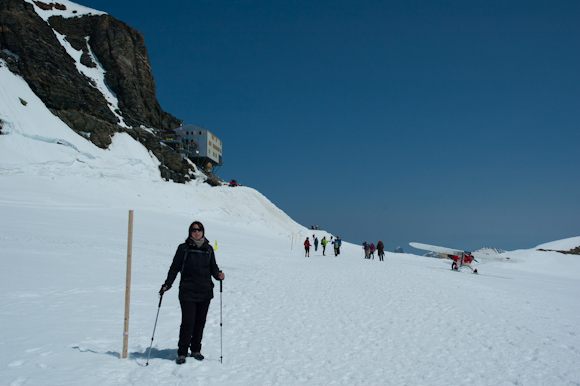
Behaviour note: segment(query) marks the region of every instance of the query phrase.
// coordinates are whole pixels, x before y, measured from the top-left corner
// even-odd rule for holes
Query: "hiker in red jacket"
[[[305,257],[309,257],[309,250],[311,245],[308,237],[307,237],[304,243],[305,249]]]

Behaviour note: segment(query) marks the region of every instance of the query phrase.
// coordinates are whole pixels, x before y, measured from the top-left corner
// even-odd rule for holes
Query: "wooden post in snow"
[[[130,305],[131,270],[132,250],[133,224],[133,210],[129,210],[128,240],[127,251],[127,259],[126,282],[125,305],[124,327],[122,358],[127,358],[128,346],[129,323]]]

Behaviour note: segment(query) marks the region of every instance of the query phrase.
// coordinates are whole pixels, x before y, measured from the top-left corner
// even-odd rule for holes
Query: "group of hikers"
[[[337,256],[340,254],[340,247],[342,242],[338,235],[335,239],[332,235],[328,241],[326,237],[325,235],[320,242],[322,248],[323,256],[325,256],[325,250],[328,243],[332,243],[334,251],[334,255]],[[319,244],[318,238],[313,234],[313,243],[312,245],[308,236],[304,242],[305,252],[305,257],[310,257],[310,248],[313,244],[316,252]]]
[[[375,252],[378,252],[379,261],[384,261],[384,244],[380,239],[376,245],[372,243],[363,242],[363,247],[365,259],[374,259]],[[323,249],[323,256],[325,256],[325,250],[328,243],[332,244],[334,248],[334,255],[337,256],[340,254],[341,239],[338,237],[334,238],[332,235],[328,241],[324,235],[320,243]],[[310,257],[310,247],[314,246],[315,251],[317,251],[319,243],[318,239],[316,235],[312,235],[313,243],[311,243],[310,238],[306,236],[306,240],[304,242],[305,253],[305,257]]]
[[[365,259],[374,259],[374,255],[375,251],[377,251],[379,259],[379,261],[384,261],[384,245],[383,243],[380,239],[376,246],[375,245],[375,244],[371,242],[370,246],[366,241],[362,243],[363,247]]]

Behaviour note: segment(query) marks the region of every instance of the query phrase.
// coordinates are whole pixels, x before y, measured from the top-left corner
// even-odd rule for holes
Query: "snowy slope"
[[[52,176],[0,175],[0,258],[3,266],[0,283],[0,368],[0,384],[13,385],[298,385],[568,385],[580,382],[580,353],[578,292],[580,288],[578,259],[553,252],[516,251],[525,261],[518,264],[493,263],[479,265],[480,276],[452,272],[439,260],[404,254],[387,253],[385,262],[363,259],[360,247],[346,244],[340,257],[313,252],[307,260],[298,241],[292,247],[290,234],[282,232],[282,220],[273,213],[244,218],[245,205],[259,202],[259,196],[247,189],[188,186],[196,194],[180,194],[172,188],[176,184],[132,183],[112,178],[90,179],[59,175]],[[187,226],[194,218],[203,220],[209,240],[218,242],[217,259],[226,276],[222,301],[223,328],[220,332],[220,293],[216,288],[203,341],[204,362],[190,361],[180,367],[174,363],[180,314],[176,290],[169,291],[163,299],[149,366],[145,367],[158,304],[157,291],[164,280],[176,246],[185,239]],[[129,359],[119,359],[122,343],[128,208],[135,209],[129,349]],[[157,207],[161,198],[168,205]],[[312,231],[304,230],[300,240]],[[222,198],[230,198],[221,208]]]
[[[314,251],[305,259],[302,244],[306,236],[330,234],[309,230],[296,223],[260,193],[248,187],[211,187],[197,180],[185,185],[161,181],[156,158],[125,134],[117,135],[108,151],[96,147],[51,115],[22,80],[0,65],[0,227],[0,385],[12,385],[342,385],[580,385],[580,257],[533,250],[510,251],[505,254],[521,261],[515,264],[493,262],[479,265],[480,276],[451,272],[444,261],[407,254],[386,253],[385,262],[363,259],[361,246],[345,243],[340,256]],[[149,366],[145,367],[158,305],[157,291],[165,278],[177,245],[185,239],[188,225],[194,220],[202,220],[211,243],[217,243],[216,259],[226,275],[222,302],[216,288],[203,341],[204,362],[190,360],[180,367],[174,363],[180,318],[177,290],[171,289],[163,299]],[[128,210],[135,210],[129,343],[129,359],[119,359],[122,345]],[[580,236],[542,245],[544,249],[566,250],[580,245]],[[219,329],[221,308],[223,329]]]
[[[563,251],[568,251],[575,248],[579,246],[577,237],[570,238],[553,242],[541,244],[536,249],[554,250]]]

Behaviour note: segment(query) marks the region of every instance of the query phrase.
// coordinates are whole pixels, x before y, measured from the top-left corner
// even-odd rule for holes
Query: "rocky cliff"
[[[109,15],[97,12],[78,14],[76,10],[68,13],[66,4],[19,0],[0,0],[0,56],[12,72],[22,76],[33,90],[50,110],[74,130],[102,148],[108,147],[115,132],[126,131],[152,151],[163,164],[160,168],[163,178],[184,182],[191,177],[191,166],[174,151],[161,144],[156,132],[178,128],[181,121],[162,110],[156,97],[156,89],[143,36],[139,31]],[[101,70],[104,75],[104,86],[100,89],[96,81],[88,75],[91,68]]]

